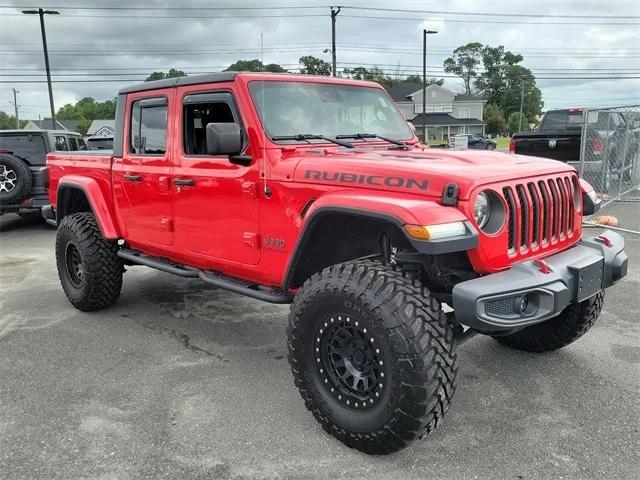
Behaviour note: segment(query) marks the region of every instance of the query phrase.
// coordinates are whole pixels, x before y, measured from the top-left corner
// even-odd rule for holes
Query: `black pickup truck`
[[[536,131],[529,133],[517,133],[513,135],[510,142],[509,151],[518,154],[548,158],[558,160],[574,166],[582,175],[606,188],[612,173],[620,174],[621,166],[630,163],[622,159],[625,143],[625,137],[628,133],[623,115],[618,112],[597,112],[589,122],[585,142],[585,155],[583,168],[580,164],[580,153],[582,140],[583,108],[552,110],[545,113]],[[627,151],[627,160],[635,158],[637,151],[637,143],[632,143],[632,148]]]

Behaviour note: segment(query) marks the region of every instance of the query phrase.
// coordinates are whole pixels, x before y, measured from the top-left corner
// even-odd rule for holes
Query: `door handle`
[[[125,181],[136,183],[141,182],[142,180],[142,176],[138,175],[124,175],[123,177]]]
[[[195,186],[195,180],[191,178],[177,178],[173,180],[173,184],[179,186]]]

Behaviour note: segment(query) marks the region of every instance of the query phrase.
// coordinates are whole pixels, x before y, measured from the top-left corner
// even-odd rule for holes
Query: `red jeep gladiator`
[[[42,211],[50,223],[57,223],[56,256],[59,277],[69,301],[82,312],[106,308],[118,300],[125,266],[143,265],[268,302],[291,304],[288,328],[289,360],[296,385],[308,408],[327,431],[351,447],[374,454],[395,452],[433,430],[443,417],[453,397],[457,372],[456,345],[476,332],[486,334],[511,347],[532,352],[552,351],[570,344],[590,329],[603,307],[604,290],[626,275],[627,261],[622,237],[612,231],[581,240],[583,215],[593,213],[598,206],[595,191],[568,165],[552,160],[484,151],[434,150],[422,146],[385,91],[376,83],[325,77],[225,72],[149,82],[119,91],[113,154],[56,152],[48,156],[50,205]]]

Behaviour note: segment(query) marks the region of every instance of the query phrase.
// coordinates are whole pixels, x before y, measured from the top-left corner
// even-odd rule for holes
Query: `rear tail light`
[[[509,148],[509,153],[515,153],[516,145],[515,137],[510,139]]]
[[[604,149],[604,143],[602,139],[600,138],[593,138],[591,144],[592,142],[592,150],[594,155],[600,155],[603,153]]]

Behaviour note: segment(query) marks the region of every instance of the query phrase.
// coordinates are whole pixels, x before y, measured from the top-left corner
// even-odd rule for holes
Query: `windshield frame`
[[[316,147],[321,145],[338,146],[331,142],[321,139],[291,140],[273,140],[268,132],[262,119],[261,110],[258,105],[259,99],[255,97],[251,85],[255,83],[288,83],[309,84],[374,90],[386,98],[399,117],[406,125],[408,136],[396,139],[410,146],[418,142],[417,136],[395,102],[384,88],[377,84],[368,82],[354,81],[347,79],[337,79],[333,77],[327,77],[327,82],[317,77],[303,78],[299,76],[288,78],[283,76],[283,78],[267,79],[252,79],[246,82],[246,89],[264,138],[272,147],[281,148],[289,146],[302,147]],[[355,139],[354,147],[389,145],[387,141],[377,138],[369,138],[365,139]],[[304,134],[324,135],[322,132],[306,132],[297,132]],[[380,133],[385,136],[382,132],[360,132],[364,133]],[[281,136],[278,134],[273,137]]]

